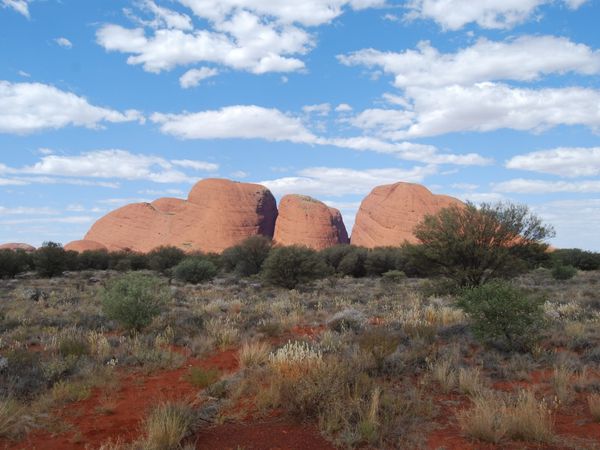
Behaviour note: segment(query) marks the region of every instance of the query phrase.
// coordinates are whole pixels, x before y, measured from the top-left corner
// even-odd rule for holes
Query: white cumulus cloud
[[[57,129],[69,126],[81,126],[89,128],[98,128],[107,122],[114,123],[134,121],[142,121],[143,117],[140,112],[133,110],[122,112],[107,108],[92,105],[84,98],[49,85],[38,83],[14,83],[0,80],[0,133],[23,134],[28,134],[47,129]]]
[[[73,46],[72,42],[68,39],[64,37],[60,37],[53,40],[57,43],[56,44],[62,47],[67,48],[69,49],[73,47]]]
[[[482,37],[473,45],[453,53],[441,53],[427,41],[420,42],[416,50],[410,49],[400,53],[379,51],[374,49],[365,49],[346,55],[338,55],[339,61],[346,65],[361,65],[372,68],[379,68],[394,76],[394,85],[399,88],[422,87],[437,88],[456,84],[467,85],[485,81],[506,80],[529,81],[537,80],[544,75],[556,73],[561,74],[572,72],[587,75],[594,75],[600,73],[600,51],[592,49],[586,45],[573,42],[567,38],[551,36],[524,36],[504,41],[491,41]]]
[[[574,177],[595,176],[600,175],[600,147],[592,148],[559,148],[534,152],[516,156],[506,162],[506,168],[525,170],[556,175],[563,177]]]
[[[481,28],[496,29],[504,29],[511,28],[531,18],[540,6],[553,3],[555,0],[410,0],[408,4],[409,12],[406,18],[413,19],[431,19],[447,30],[457,30],[470,23],[477,23]],[[587,0],[557,0],[571,9],[577,9]]]
[[[1,6],[5,8],[10,8],[28,18],[30,18],[29,7],[29,0],[2,0]]]
[[[215,76],[219,73],[217,69],[206,67],[202,67],[198,69],[193,69],[189,70],[182,75],[179,80],[181,87],[185,89],[197,86],[201,81]]]

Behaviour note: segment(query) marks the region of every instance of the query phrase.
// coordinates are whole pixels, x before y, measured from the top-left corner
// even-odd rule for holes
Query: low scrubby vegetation
[[[87,252],[73,256],[57,245],[47,245],[40,256],[17,252],[0,252],[0,267],[4,270],[0,288],[0,446],[34,447],[35,438],[50,441],[66,433],[84,449],[90,438],[67,413],[75,403],[91,404],[95,415],[119,415],[132,392],[140,392],[136,437],[123,442],[108,432],[104,442],[93,442],[92,448],[129,449],[204,448],[198,429],[255,420],[311,425],[338,448],[444,448],[447,435],[465,448],[492,445],[502,448],[593,448],[593,439],[577,431],[582,422],[588,431],[600,424],[600,327],[600,272],[575,266],[572,260],[523,253],[519,273],[508,271],[463,284],[464,277],[444,277],[438,268],[429,272],[417,245],[369,250],[346,245],[318,252],[300,247],[274,247],[264,238],[253,238],[220,255],[184,255],[163,247],[150,256],[131,253]],[[64,262],[63,271],[50,274],[35,265],[56,258]],[[578,267],[572,278],[555,277],[554,269],[558,263]],[[154,391],[145,390],[158,380],[166,381]],[[503,253],[514,263],[515,254]]]

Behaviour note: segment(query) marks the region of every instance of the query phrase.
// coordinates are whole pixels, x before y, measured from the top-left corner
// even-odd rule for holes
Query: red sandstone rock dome
[[[348,243],[348,236],[340,212],[334,208],[330,208],[322,202],[307,196],[297,195],[286,195],[281,200],[279,206],[279,214],[275,228],[274,240],[277,245],[302,245],[319,250],[339,244]]]
[[[26,252],[32,252],[36,250],[36,248],[28,244],[24,243],[7,243],[0,245],[0,250],[22,250]]]
[[[107,247],[104,245],[95,241],[87,240],[77,240],[69,243],[64,246],[65,250],[70,251],[75,251],[79,253],[86,251],[106,251]]]
[[[220,252],[227,248],[239,243],[248,237],[256,235],[273,236],[277,211],[275,199],[268,189],[258,184],[240,183],[222,179],[207,179],[199,182],[192,188],[187,200],[168,198],[159,199],[151,203],[142,203],[127,205],[108,214],[97,221],[86,235],[85,239],[98,242],[106,246],[110,251],[125,250],[148,252],[157,247],[165,245],[172,245],[187,251]]]
[[[443,195],[435,195],[422,185],[401,182],[389,185],[378,186],[363,200],[357,213],[354,227],[351,238],[351,244],[371,248],[382,246],[399,246],[405,241],[412,243],[416,242],[413,232],[414,227],[427,215],[436,214],[439,210],[454,204],[464,204],[457,199]]]

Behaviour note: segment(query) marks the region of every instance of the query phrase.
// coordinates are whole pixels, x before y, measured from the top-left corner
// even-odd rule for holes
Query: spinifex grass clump
[[[203,389],[213,384],[218,381],[221,375],[220,371],[215,368],[209,368],[207,369],[199,367],[191,367],[185,379],[191,384],[196,387]]]

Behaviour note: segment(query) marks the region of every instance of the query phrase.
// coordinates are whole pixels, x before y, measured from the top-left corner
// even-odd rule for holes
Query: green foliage
[[[571,265],[555,264],[551,272],[552,276],[555,280],[562,280],[560,281],[568,280],[574,277],[577,273],[577,269]]]
[[[484,204],[479,208],[469,202],[465,207],[454,205],[441,210],[438,214],[426,217],[415,229],[415,235],[422,244],[414,249],[423,264],[430,265],[439,273],[453,280],[460,286],[476,286],[495,278],[510,278],[530,268],[537,255],[543,254],[548,247],[542,241],[554,235],[553,229],[543,224],[539,218],[529,212],[526,206],[499,203],[495,205]]]
[[[60,340],[58,347],[59,353],[64,357],[74,356],[75,357],[80,357],[88,355],[90,352],[90,350],[88,342],[82,338],[71,337],[67,337]]]
[[[122,252],[113,252],[109,253],[109,269],[123,272],[133,270],[141,270],[149,268],[148,261],[148,256],[140,253],[130,252]]]
[[[29,254],[22,250],[11,250],[5,249],[0,251],[0,279],[5,278],[13,278],[17,275],[29,269],[32,264],[32,259]]]
[[[472,330],[476,337],[485,343],[499,345],[507,350],[528,351],[538,340],[544,323],[543,308],[543,299],[528,297],[524,292],[503,281],[498,280],[479,286],[464,290],[459,299],[458,304],[472,320]]]
[[[397,270],[391,270],[382,274],[381,281],[383,284],[388,286],[400,283],[406,279],[406,275],[404,272]]]
[[[201,389],[204,389],[218,381],[221,375],[220,371],[218,369],[214,368],[205,369],[200,367],[191,367],[186,377],[187,381],[194,386]]]
[[[110,256],[108,252],[103,250],[88,250],[79,254],[77,260],[77,266],[79,270],[104,270],[108,269],[110,261]]]
[[[140,330],[150,324],[153,318],[159,314],[169,297],[169,289],[158,279],[148,275],[132,272],[110,281],[102,292],[102,304],[103,310],[107,317],[117,321],[126,328],[132,330]]]
[[[393,247],[378,247],[369,251],[365,262],[365,268],[368,275],[379,276],[387,272],[399,269],[401,258],[402,249]]]
[[[320,254],[324,262],[336,273],[341,275],[357,277],[365,276],[366,273],[365,264],[367,257],[367,251],[365,248],[344,244],[322,250]]]
[[[164,273],[169,269],[175,266],[185,258],[185,253],[180,249],[176,247],[166,246],[162,246],[153,250],[147,255],[148,261],[148,266],[150,269]]]
[[[221,254],[221,261],[226,272],[235,272],[241,276],[249,276],[259,273],[265,260],[268,256],[271,249],[271,240],[263,236],[253,236],[248,238],[238,245],[227,249]]]
[[[551,253],[552,260],[559,264],[576,267],[574,268],[585,271],[597,270],[600,269],[600,253],[580,250],[582,249],[558,249]]]
[[[302,283],[308,282],[326,276],[329,272],[327,267],[317,252],[308,248],[299,246],[290,246],[273,248],[264,263],[262,273],[265,280],[274,285],[292,289]]]
[[[40,276],[45,277],[51,277],[60,275],[65,271],[76,267],[77,252],[65,251],[61,244],[52,242],[45,242],[41,248],[37,249],[33,256],[33,262],[35,269]]]
[[[212,262],[200,256],[192,256],[194,257],[189,257],[181,261],[174,269],[174,275],[176,279],[193,284],[201,283],[213,279],[217,273],[217,268]]]

